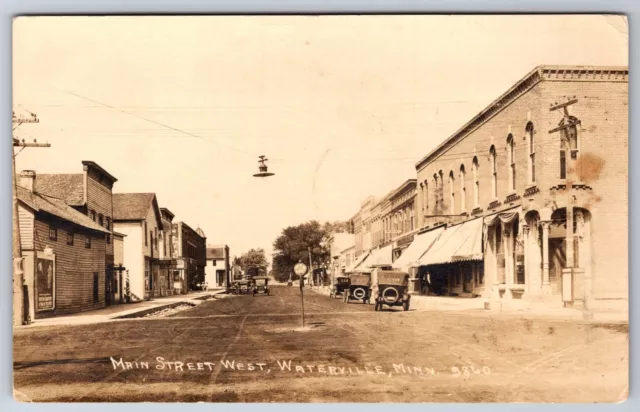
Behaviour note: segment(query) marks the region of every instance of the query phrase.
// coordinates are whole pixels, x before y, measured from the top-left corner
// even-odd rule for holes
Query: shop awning
[[[483,218],[478,218],[458,225],[447,228],[438,238],[427,252],[418,260],[421,266],[426,265],[443,264],[461,261],[467,261],[482,260],[482,236]]]
[[[391,244],[390,244],[382,248],[378,249],[372,253],[372,257],[365,262],[370,268],[378,267],[383,266],[392,266],[392,251],[393,249]]]
[[[441,228],[434,229],[416,236],[411,244],[393,264],[393,267],[407,271],[412,267],[416,267],[420,265],[419,260],[431,247],[438,238],[444,231],[444,227],[439,227]]]
[[[345,273],[353,273],[363,262],[369,255],[369,253],[365,252],[358,257],[353,264],[348,267],[345,271]]]

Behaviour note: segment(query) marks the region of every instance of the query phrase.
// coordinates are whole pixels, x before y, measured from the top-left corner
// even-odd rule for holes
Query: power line
[[[200,139],[206,142],[213,143],[213,142],[193,133],[188,132],[184,130],[147,118],[119,108],[78,94],[70,91],[64,91],[67,93],[76,97],[111,109],[128,115],[163,127],[188,136]],[[245,151],[229,145],[224,144],[217,142],[216,144],[227,147],[249,156],[253,156],[254,155]]]

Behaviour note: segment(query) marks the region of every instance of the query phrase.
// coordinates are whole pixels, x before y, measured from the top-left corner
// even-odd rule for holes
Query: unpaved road
[[[38,402],[62,401],[233,402],[619,402],[628,382],[628,335],[626,326],[586,324],[556,320],[524,319],[481,311],[456,312],[374,311],[371,305],[349,304],[310,292],[305,294],[307,328],[300,331],[300,297],[298,287],[273,287],[271,296],[244,296],[215,299],[168,317],[135,319],[91,325],[65,326],[19,329],[14,334],[15,399]]]

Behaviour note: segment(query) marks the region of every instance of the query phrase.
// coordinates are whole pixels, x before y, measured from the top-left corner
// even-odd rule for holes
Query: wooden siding
[[[18,211],[19,222],[20,236],[21,246],[22,250],[33,250],[34,246],[33,236],[34,228],[34,213],[21,206],[19,206]]]

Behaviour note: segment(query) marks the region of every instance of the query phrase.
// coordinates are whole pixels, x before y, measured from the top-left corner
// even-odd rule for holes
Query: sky
[[[81,160],[95,161],[118,179],[113,192],[156,192],[160,206],[169,208],[179,221],[204,229],[209,244],[228,244],[234,256],[259,246],[271,254],[273,242],[285,227],[311,220],[346,220],[354,215],[367,195],[382,196],[416,174],[415,163],[530,71],[540,64],[628,65],[628,28],[624,17],[617,16],[410,16],[24,17],[14,20],[13,61],[13,110],[18,114],[37,113],[39,124],[22,124],[13,136],[52,144],[50,148],[24,150],[17,158],[17,170],[31,169],[39,173],[82,173]],[[272,178],[256,178],[258,155],[266,155]]]

